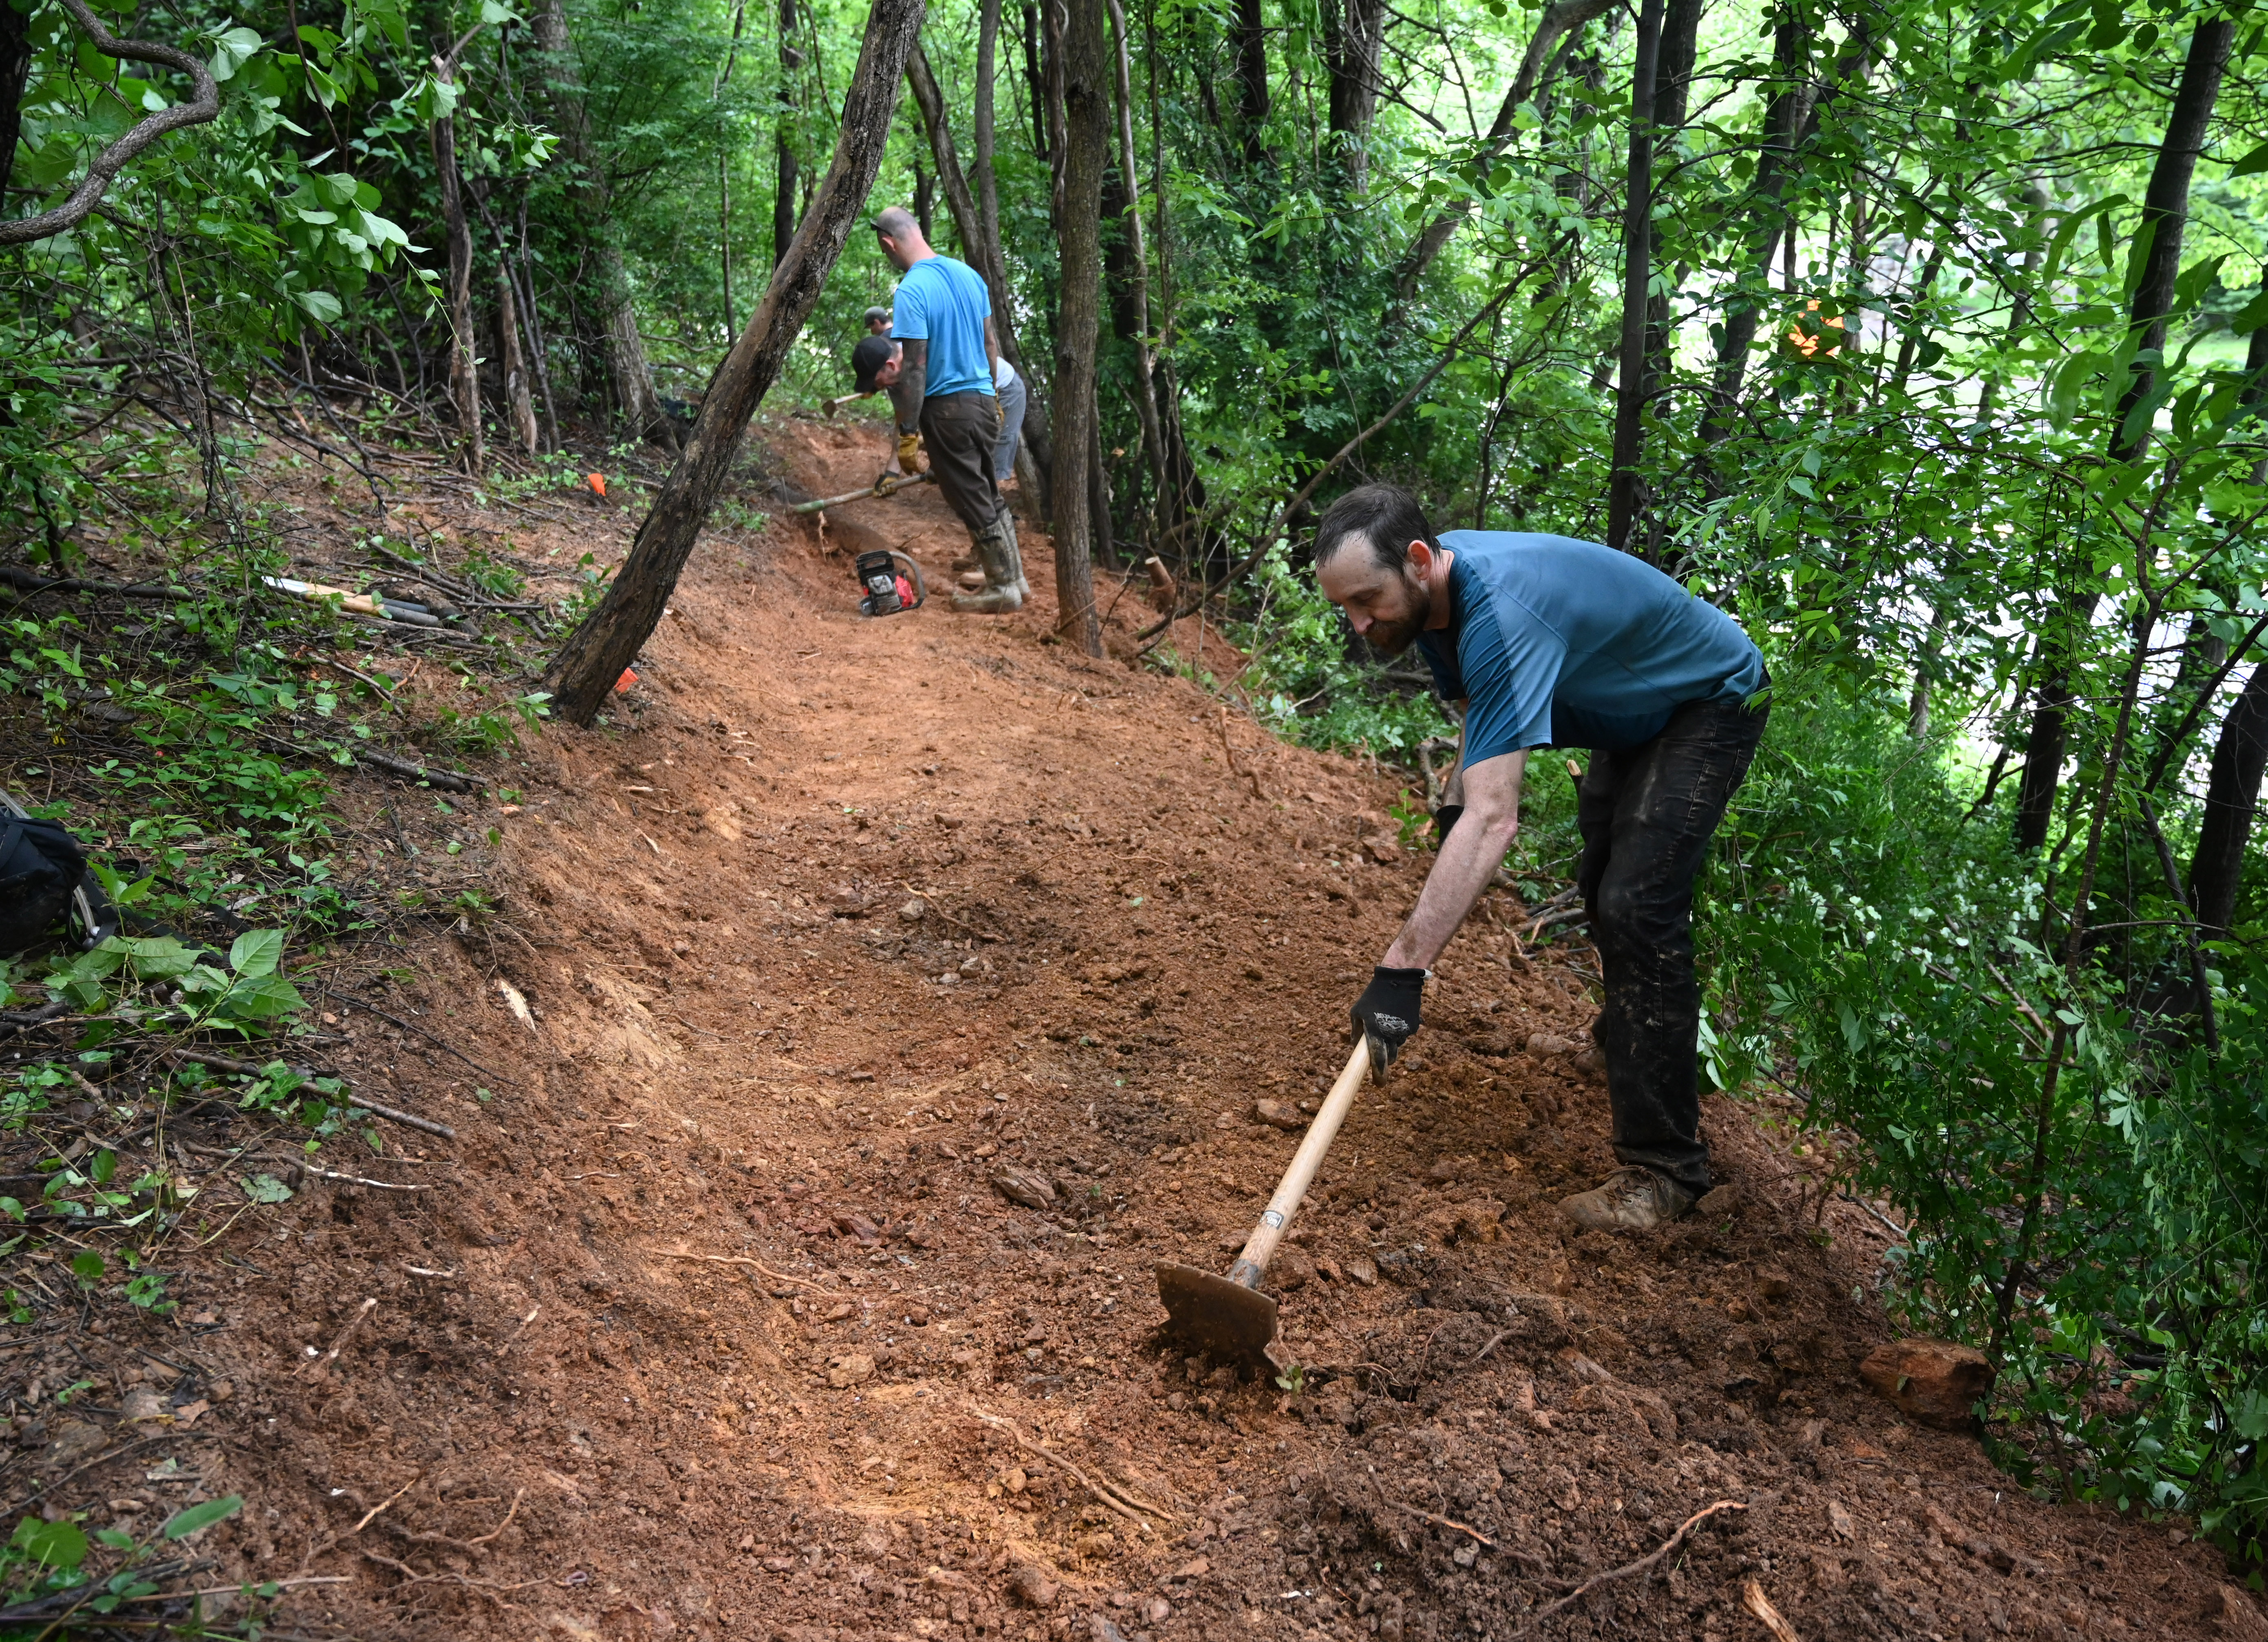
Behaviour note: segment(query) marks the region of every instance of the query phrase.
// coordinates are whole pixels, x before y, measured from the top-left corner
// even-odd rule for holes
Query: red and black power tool
[[[917,610],[925,602],[925,586],[920,568],[909,556],[894,549],[860,553],[855,563],[856,576],[863,593],[858,607],[863,616],[876,617]]]

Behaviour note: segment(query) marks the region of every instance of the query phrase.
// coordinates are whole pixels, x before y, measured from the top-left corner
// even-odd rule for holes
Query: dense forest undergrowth
[[[1762,1119],[1753,1219],[1664,1245],[1665,1271],[1568,1252],[1515,1187],[1576,1153],[1591,1105],[1545,1060],[1491,1073],[1489,1049],[1347,1210],[1344,1270],[1415,1242],[1458,1251],[1494,1287],[1319,1278],[1315,1294],[1420,1301],[1491,1330],[1558,1308],[1469,1403],[1420,1389],[1435,1371],[1319,1354],[1314,1387],[1158,1388],[1206,1420],[1392,1438],[1446,1471],[1454,1414],[1543,1415],[1642,1364],[1742,1393],[1670,1443],[1636,1393],[1599,1390],[1585,1439],[1753,1454],[1857,1510],[1893,1450],[1810,1378],[1886,1316],[1982,1351],[1977,1432],[2008,1497],[2065,1501],[2139,1560],[2159,1523],[2228,1558],[2229,1635],[2258,1621],[2268,1490],[2262,855],[2252,831],[2268,746],[2268,22],[2246,7],[646,1],[132,8],[0,0],[0,733],[6,787],[85,843],[121,931],[91,949],[50,943],[12,962],[1,1026],[18,1467],[9,1603],[122,1631],[195,1579],[341,1579],[247,1485],[255,1333],[328,1391],[258,1406],[360,1454],[403,1425],[334,1373],[407,1285],[418,1322],[382,1335],[397,1383],[474,1384],[568,1307],[608,1373],[709,1351],[723,1300],[688,1299],[663,1331],[593,1251],[733,1182],[733,1239],[835,1226],[843,1254],[931,1259],[918,1214],[856,1199],[888,1155],[961,1214],[976,1135],[935,1156],[855,1137],[968,1123],[1009,1085],[1051,1093],[1021,1148],[1058,1199],[1152,1169],[1184,1196],[1272,1143],[1167,1102],[1194,1006],[1174,962],[1231,992],[1332,995],[1421,855],[1443,719],[1314,593],[1306,545],[1320,508],[1365,476],[1424,496],[1437,522],[1603,539],[1739,618],[1774,674],[1773,728],[1708,868],[1705,1053],[1722,1106]],[[844,386],[890,272],[858,227],[901,201],[982,275],[1032,397],[1017,503],[1047,585],[998,638],[833,626],[850,600],[845,547],[939,555],[941,513],[923,496],[790,512],[887,453]],[[768,997],[889,1043],[912,969],[935,1034],[922,1101],[848,1050],[756,1072],[717,1112],[775,1100],[827,1174],[657,1091],[814,1038],[815,1025],[668,1012],[712,902],[755,895],[725,939],[821,927],[891,978],[843,1001],[752,979]],[[1269,1484],[1323,1529],[1471,1558],[1397,1579],[1412,1621],[1454,1629],[1549,1601],[1645,1537],[1697,1484],[1668,1463],[1624,1545],[1506,1504],[1506,1538],[1455,1491],[1361,1504],[1327,1444]],[[1544,1037],[1580,1038],[1580,919],[1564,900],[1572,799],[1540,759],[1489,922],[1503,978],[1460,1008],[1536,1013]],[[674,829],[762,841],[768,898],[688,861],[579,923],[526,900],[550,803],[661,873]],[[538,1609],[480,1571],[498,1547],[590,1528],[522,1500],[368,1529],[385,1571],[502,1624]],[[1880,1565],[1830,1627],[2106,1625],[2149,1562],[1956,1618]],[[368,1324],[272,1295],[230,1345],[225,1278],[374,1272],[355,1217],[415,1204]],[[1256,887],[1233,939],[1133,909],[1197,897],[1183,852],[1290,860],[1311,974]],[[1123,1476],[1082,1532],[1298,1537],[1287,1520]],[[1670,1634],[1763,1624],[1726,1556],[1692,1601],[1653,1575],[1625,1588]],[[1056,1624],[824,1550],[912,1620]],[[520,1204],[504,1176],[532,1166],[491,1130],[529,1097],[585,1149]],[[982,745],[988,802],[830,784],[860,759],[896,781]],[[781,1362],[826,1329],[812,1299],[873,1322],[816,1265],[777,1279]],[[1136,1269],[1023,1226],[1035,1270],[1064,1304]],[[937,1001],[1078,959],[1069,1013],[1001,1003],[995,1020]],[[1005,1384],[1009,1355],[1058,1348],[1005,1292],[966,1362]],[[98,1501],[51,1491],[178,1432],[173,1470]],[[815,1546],[784,1484],[780,1528],[697,1530],[766,1566]],[[1108,718],[1050,766],[981,714]],[[523,1270],[478,1228],[503,1212],[581,1227]],[[690,735],[746,786],[697,806],[667,779]],[[1306,1076],[1226,1032],[1201,1060],[1210,1080]],[[571,1218],[585,1181],[644,1177],[608,1231]],[[1581,1456],[1492,1451],[1500,1502]],[[387,1484],[487,1501],[440,1460],[401,1458]],[[606,1126],[693,1123],[624,1174]],[[1145,961],[1094,952],[1158,919],[1198,944]],[[1300,1622],[1388,1630],[1387,1584]],[[1730,1332],[1655,1337],[1637,1319],[1732,1308]],[[1221,1230],[1147,1204],[1140,1240]],[[1880,1556],[1859,1520],[1787,1533]],[[1258,806],[1143,784],[1189,769]],[[634,974],[548,945],[633,941]]]

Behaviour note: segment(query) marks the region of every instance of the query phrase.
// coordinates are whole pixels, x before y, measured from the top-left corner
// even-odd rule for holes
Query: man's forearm
[[[1381,962],[1389,968],[1431,968],[1479,899],[1517,836],[1520,792],[1525,761],[1524,752],[1495,757],[1466,774],[1465,814],[1442,843],[1415,908]]]
[[[910,431],[917,428],[924,399],[922,372],[917,368],[904,372],[887,390],[893,405],[895,426],[902,431]]]

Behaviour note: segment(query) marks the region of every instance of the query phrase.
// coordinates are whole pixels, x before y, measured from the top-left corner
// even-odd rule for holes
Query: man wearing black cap
[[[1000,499],[992,460],[1002,419],[993,381],[998,349],[987,287],[973,269],[932,251],[910,212],[891,206],[873,224],[886,257],[904,274],[893,303],[891,336],[868,335],[853,350],[857,391],[888,390],[895,408],[900,464],[909,475],[921,472],[924,446],[938,487],[968,530],[985,581],[982,591],[954,596],[956,610],[1003,615],[1019,610],[1028,593],[1009,511]]]

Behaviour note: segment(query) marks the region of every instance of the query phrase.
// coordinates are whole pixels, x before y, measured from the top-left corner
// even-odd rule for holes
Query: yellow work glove
[[[901,432],[898,438],[897,453],[900,468],[909,476],[916,475],[924,471],[920,435],[917,433]]]

